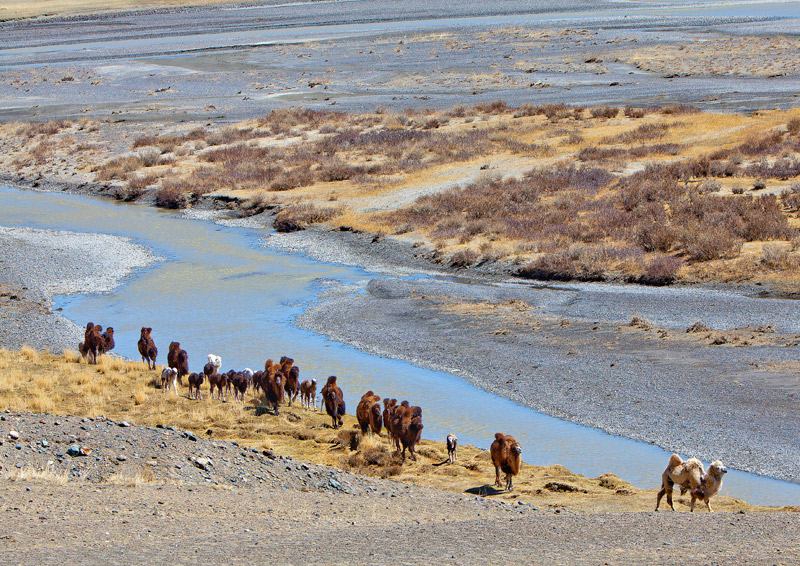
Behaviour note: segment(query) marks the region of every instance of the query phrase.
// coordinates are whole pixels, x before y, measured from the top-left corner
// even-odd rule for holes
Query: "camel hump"
[[[670,468],[674,468],[681,465],[683,462],[682,458],[677,454],[671,454],[669,462],[669,466]]]
[[[505,437],[506,436],[502,433],[499,432],[495,434],[495,439],[499,441],[503,441]]]

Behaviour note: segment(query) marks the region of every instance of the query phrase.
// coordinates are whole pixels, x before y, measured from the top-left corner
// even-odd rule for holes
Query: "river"
[[[82,196],[0,188],[0,225],[114,234],[131,238],[167,259],[136,274],[110,293],[56,298],[65,316],[82,326],[88,320],[114,326],[118,354],[138,360],[136,344],[141,326],[150,326],[162,353],[170,341],[179,341],[189,354],[191,370],[199,371],[208,352],[222,355],[224,368],[260,367],[266,359],[290,354],[301,368],[301,379],[312,377],[323,383],[328,375],[338,375],[350,412],[367,388],[424,407],[425,438],[442,441],[449,431],[457,432],[460,442],[487,449],[496,431],[511,433],[523,444],[525,461],[537,465],[559,464],[591,478],[610,472],[641,488],[657,487],[669,454],[655,446],[605,434],[594,429],[554,419],[477,388],[456,376],[419,368],[405,362],[373,356],[294,326],[293,320],[325,287],[325,281],[357,282],[380,276],[362,270],[314,261],[302,256],[275,251],[259,246],[264,230],[222,226],[206,221],[189,219],[148,206],[124,204]],[[732,470],[726,477],[721,493],[766,505],[800,504],[800,485]]]

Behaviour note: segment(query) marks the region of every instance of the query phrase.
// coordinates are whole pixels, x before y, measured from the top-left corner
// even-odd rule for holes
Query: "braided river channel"
[[[0,225],[113,234],[129,238],[165,259],[127,279],[110,293],[55,298],[64,315],[81,326],[91,319],[115,327],[116,352],[130,359],[139,359],[136,344],[141,326],[150,326],[159,349],[165,356],[167,343],[176,339],[189,354],[191,371],[199,371],[209,351],[223,356],[223,368],[259,368],[266,359],[290,355],[301,368],[301,378],[324,382],[328,375],[338,375],[350,412],[367,388],[424,407],[424,438],[443,441],[449,431],[457,432],[460,443],[487,448],[497,430],[513,434],[524,448],[523,460],[536,465],[559,464],[591,478],[610,472],[641,488],[657,487],[669,454],[656,446],[602,433],[598,430],[555,419],[478,388],[456,376],[419,368],[406,362],[374,356],[294,326],[293,319],[323,291],[326,281],[357,282],[382,276],[355,268],[317,262],[300,255],[274,251],[259,244],[266,230],[223,226],[204,220],[191,219],[143,205],[126,205],[95,198],[57,193],[26,191],[0,187]],[[800,504],[800,485],[733,470],[725,478],[722,493],[765,505]]]

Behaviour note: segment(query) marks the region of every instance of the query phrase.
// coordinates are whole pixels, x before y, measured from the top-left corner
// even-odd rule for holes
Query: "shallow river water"
[[[111,293],[57,298],[65,316],[83,326],[88,319],[115,328],[116,353],[139,360],[136,344],[141,326],[150,326],[163,359],[169,341],[179,341],[189,354],[191,371],[200,371],[207,353],[221,354],[224,368],[260,367],[266,359],[290,354],[301,368],[301,379],[312,377],[323,383],[328,375],[337,374],[351,412],[363,392],[370,388],[380,395],[405,399],[424,408],[424,438],[443,441],[449,431],[457,432],[461,443],[487,448],[497,430],[513,434],[524,446],[524,461],[537,465],[560,464],[591,478],[609,471],[641,488],[657,487],[669,454],[661,449],[546,416],[475,387],[458,377],[415,367],[408,363],[373,356],[293,326],[293,318],[324,289],[324,280],[354,282],[377,277],[362,270],[313,261],[305,257],[273,251],[257,245],[264,231],[221,226],[205,221],[187,219],[151,207],[122,204],[81,196],[0,188],[0,225],[119,234],[146,246],[167,259],[131,277]],[[721,492],[761,505],[800,504],[800,485],[731,470]]]

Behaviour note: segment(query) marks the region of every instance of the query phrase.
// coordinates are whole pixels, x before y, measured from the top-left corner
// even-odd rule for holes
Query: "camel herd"
[[[201,373],[189,372],[188,353],[180,347],[180,342],[171,342],[168,351],[167,367],[161,372],[161,388],[166,395],[171,387],[177,396],[183,377],[187,377],[190,399],[202,400],[201,385],[208,380],[212,400],[216,389],[218,399],[225,401],[233,390],[234,401],[244,402],[245,393],[251,388],[254,394],[261,393],[265,405],[278,415],[280,403],[287,399],[289,407],[300,393],[301,406],[310,410],[312,403],[316,412],[316,379],[299,381],[300,370],[292,358],[283,355],[277,364],[270,359],[265,362],[264,370],[254,372],[249,368],[239,371],[220,372],[222,361],[220,356],[210,353]],[[416,462],[415,448],[420,439],[422,428],[422,409],[404,400],[398,404],[397,399],[384,398],[381,409],[381,398],[370,390],[363,395],[356,409],[356,416],[362,436],[370,433],[380,436],[382,429],[386,428],[389,440],[405,462],[406,450]],[[674,511],[672,495],[675,485],[681,490],[681,496],[689,490],[691,497],[690,511],[694,510],[696,501],[701,500],[712,513],[710,499],[719,492],[726,469],[720,460],[712,462],[706,472],[701,461],[694,457],[684,461],[674,453],[662,475],[662,485],[657,495],[656,512],[665,494],[669,506]],[[495,486],[513,491],[513,478],[520,470],[522,447],[512,436],[497,432],[490,448],[491,459],[495,470]],[[84,341],[79,343],[78,349],[87,362],[96,364],[98,357],[114,348],[113,327],[108,327],[104,333],[102,327],[89,322],[86,327]],[[334,429],[341,427],[346,410],[343,392],[338,385],[336,376],[329,376],[321,391],[321,401]],[[149,369],[155,369],[158,351],[152,337],[152,328],[142,327],[137,345],[143,362],[147,363]],[[451,432],[447,437],[448,463],[453,464],[457,458],[457,436]],[[504,475],[504,484],[501,480],[501,471]]]

